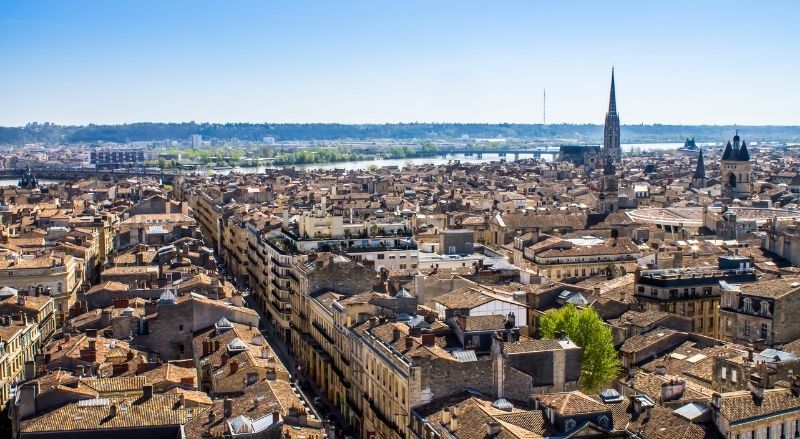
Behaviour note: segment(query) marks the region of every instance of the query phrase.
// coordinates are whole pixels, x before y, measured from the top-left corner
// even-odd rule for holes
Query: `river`
[[[445,158],[440,155],[436,156],[395,159],[369,160],[315,164],[293,165],[297,168],[324,170],[341,169],[348,170],[355,170],[366,169],[372,165],[383,167],[404,167],[408,165],[424,165],[428,164],[443,165],[456,160],[468,163],[485,163],[502,160],[508,160],[512,161],[516,158],[514,154],[507,154],[503,156],[497,153],[473,153],[472,155],[458,154],[450,154]],[[678,149],[683,146],[683,143],[636,143],[634,144],[622,144],[623,152]],[[207,174],[219,174],[224,175],[234,171],[240,173],[262,173],[268,169],[272,169],[276,167],[260,166],[258,167],[238,167],[222,170],[207,170]],[[556,154],[548,153],[535,154],[519,154],[519,159],[537,158],[552,161]],[[17,179],[0,179],[0,186],[16,185]],[[40,184],[58,183],[58,180],[40,180]],[[698,143],[698,146],[705,147],[717,145],[712,143],[702,144]]]
[[[486,163],[494,161],[505,160],[514,161],[515,154],[507,154],[503,157],[497,153],[483,153],[479,156],[476,152],[471,155],[459,154],[450,154],[445,158],[440,155],[436,156],[410,158],[354,161],[316,164],[292,165],[297,168],[328,170],[336,169],[351,170],[365,169],[373,165],[384,167],[394,166],[401,167],[408,165],[424,165],[428,164],[443,165],[456,160],[467,163]],[[634,144],[622,144],[623,152],[679,149],[684,143],[636,143]],[[236,167],[232,169],[208,171],[211,174],[227,174],[234,171],[241,173],[261,173],[268,169],[276,167],[261,166],[253,168],[246,168]],[[519,154],[519,159],[537,158],[552,161],[556,154],[548,153],[535,154]],[[702,147],[717,145],[712,143],[706,144],[697,144]]]

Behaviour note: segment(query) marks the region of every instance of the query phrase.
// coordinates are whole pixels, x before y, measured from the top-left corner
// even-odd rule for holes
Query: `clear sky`
[[[800,124],[800,35],[797,31],[800,1],[492,1],[386,0],[288,1],[186,0],[74,1],[0,0],[0,125],[20,125],[32,121],[77,124],[145,121],[272,122],[501,122],[542,123],[542,90],[547,89],[547,122],[602,123],[607,106],[611,66],[616,66],[618,108],[622,123],[727,124]]]

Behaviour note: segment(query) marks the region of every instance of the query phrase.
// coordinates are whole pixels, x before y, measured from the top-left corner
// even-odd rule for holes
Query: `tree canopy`
[[[546,338],[554,338],[559,331],[563,331],[565,335],[583,350],[581,369],[581,386],[587,390],[595,390],[616,378],[620,367],[620,362],[617,352],[614,347],[611,328],[604,324],[603,320],[592,307],[578,310],[574,305],[568,305],[557,310],[550,311],[544,314],[540,321],[539,330],[541,335]]]

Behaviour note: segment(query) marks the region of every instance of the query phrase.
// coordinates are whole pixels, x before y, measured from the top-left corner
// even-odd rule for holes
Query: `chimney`
[[[763,400],[764,386],[762,379],[756,374],[751,374],[748,384],[753,398],[756,404],[760,405]]]
[[[202,345],[202,354],[204,357],[209,355],[210,354],[211,342],[210,340],[203,340]]]
[[[451,432],[455,432],[457,430],[458,426],[458,417],[456,413],[452,413],[450,419],[450,430]]]
[[[280,420],[280,414],[279,410],[275,409],[272,413],[272,422],[273,424],[277,424]]]
[[[422,335],[422,342],[423,346],[428,347],[433,347],[435,344],[435,335],[431,333],[425,333],[423,334]]]
[[[499,423],[499,422],[492,420],[487,423],[487,436],[494,436],[498,435],[501,431],[501,427]]]
[[[228,360],[228,355],[227,353],[223,353],[220,358],[221,360],[221,366],[223,366],[227,364]]]
[[[226,397],[223,402],[223,415],[225,419],[227,419],[231,417],[232,413],[233,403],[231,399]]]
[[[234,374],[238,371],[239,365],[238,361],[236,360],[232,360],[230,363],[230,374]]]
[[[34,361],[25,361],[24,366],[25,374],[25,378],[28,379],[35,377],[36,373],[36,362]]]
[[[378,321],[379,321],[377,317],[373,316],[374,317],[370,317],[369,322],[369,327],[370,329],[375,327],[378,325]]]
[[[153,395],[153,386],[149,384],[144,386],[142,387],[143,397],[146,401],[147,400],[151,399]]]
[[[451,421],[451,412],[449,407],[445,407],[442,413],[442,423],[446,425],[448,425]]]
[[[405,349],[407,350],[412,348],[413,346],[414,338],[410,336],[406,336],[405,339]]]
[[[424,299],[425,281],[425,277],[422,273],[418,272],[414,275],[414,281],[413,279],[414,285],[415,293],[420,303],[424,303],[423,297]]]
[[[677,400],[683,397],[684,392],[685,388],[685,381],[681,380],[671,380],[668,382],[662,383],[661,388],[661,399],[662,403]]]
[[[218,351],[220,348],[220,342],[219,340],[215,340],[214,342],[213,351],[214,352]]]
[[[791,391],[794,397],[800,397],[800,376],[795,376],[792,381],[791,384]]]
[[[401,335],[401,331],[399,328],[395,327],[394,327],[392,332],[393,336],[392,341],[396,341],[400,339]]]

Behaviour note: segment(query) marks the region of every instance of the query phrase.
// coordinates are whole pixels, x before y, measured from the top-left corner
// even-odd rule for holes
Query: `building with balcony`
[[[742,283],[753,282],[757,279],[750,259],[734,256],[723,256],[718,259],[718,267],[695,267],[672,269],[637,271],[635,286],[635,297],[644,310],[664,311],[692,319],[692,332],[718,338],[720,334],[720,282]]]

